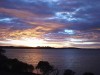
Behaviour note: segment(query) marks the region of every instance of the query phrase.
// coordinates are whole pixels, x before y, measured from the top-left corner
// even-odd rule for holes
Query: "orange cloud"
[[[14,37],[18,37],[16,38],[20,37],[18,38],[23,37],[39,37],[37,38],[42,37],[43,37],[43,35],[52,31],[62,26],[56,24],[50,23],[44,23],[42,26],[39,22],[40,25],[38,25],[34,28],[23,30],[18,30],[10,33],[9,36]],[[38,24],[38,23],[37,22],[37,24]],[[45,26],[45,24],[46,24],[46,25]]]
[[[41,16],[38,15],[33,13],[32,13],[28,11],[23,10],[11,9],[4,8],[0,8],[0,12],[3,13],[5,13],[18,18],[23,20],[23,23],[24,21],[27,25],[31,25],[36,26],[30,29],[20,30],[13,30],[13,28],[11,32],[10,29],[6,31],[7,30],[2,31],[4,30],[0,30],[1,32],[0,31],[1,34],[4,33],[2,37],[4,37],[4,36],[8,38],[11,37],[9,38],[13,38],[28,37],[40,37],[44,35],[42,34],[45,34],[59,28],[63,27],[63,25],[57,23],[47,22],[36,20],[38,21],[33,22],[33,20],[36,16],[36,18]],[[5,29],[7,29],[6,27]]]

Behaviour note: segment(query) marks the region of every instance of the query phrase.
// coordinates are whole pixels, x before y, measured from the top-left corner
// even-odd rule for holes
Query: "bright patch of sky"
[[[55,12],[54,16],[48,18],[46,18],[50,20],[55,19],[56,21],[56,19],[60,20],[64,20],[70,22],[76,22],[81,21],[85,21],[87,20],[81,17],[75,17],[75,14],[76,16],[79,11],[85,9],[81,7],[81,8],[76,9],[75,11],[69,12],[68,11],[62,12]]]
[[[53,3],[59,2],[59,0],[21,0],[21,1],[30,3],[37,2],[42,2]]]
[[[7,23],[12,22],[13,19],[11,18],[2,18],[1,17],[0,22],[9,22]]]
[[[63,31],[57,32],[63,34],[67,34],[71,35],[75,34],[75,31],[73,30],[66,29]]]

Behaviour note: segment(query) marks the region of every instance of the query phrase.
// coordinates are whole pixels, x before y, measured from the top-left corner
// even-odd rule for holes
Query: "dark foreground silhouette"
[[[86,72],[82,75],[94,75],[94,74],[90,72]]]
[[[59,73],[58,69],[56,69],[52,66],[46,61],[41,61],[37,64],[36,69],[39,69],[42,74],[45,75],[49,75],[51,73],[54,75],[58,75]]]
[[[65,71],[63,75],[75,75],[75,72],[69,69],[65,70]]]
[[[55,68],[51,65],[50,66],[49,62],[45,61],[40,61],[37,65],[36,67],[35,67],[31,65],[20,61],[16,59],[10,59],[8,58],[4,55],[5,51],[5,49],[4,51],[1,47],[0,50],[0,75],[59,75],[59,70]],[[77,74],[73,71],[69,69],[66,69],[63,74],[64,75],[74,75]],[[82,75],[93,75],[95,74],[88,72],[86,72]],[[36,72],[33,71],[36,70]]]

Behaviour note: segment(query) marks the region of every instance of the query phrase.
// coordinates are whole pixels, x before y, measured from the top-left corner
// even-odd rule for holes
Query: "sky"
[[[70,47],[89,48],[100,48],[100,0],[0,0],[0,46],[28,46],[32,47],[41,46],[62,47]]]

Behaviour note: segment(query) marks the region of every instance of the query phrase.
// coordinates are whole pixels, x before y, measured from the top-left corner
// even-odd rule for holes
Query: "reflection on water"
[[[54,49],[41,49],[43,50],[37,49],[13,49],[15,50],[11,49],[7,49],[6,55],[11,58],[17,58],[22,61],[25,62],[30,63],[28,64],[33,64],[35,66],[38,62],[42,60],[44,61],[48,61],[56,67],[63,70],[64,69],[71,69],[77,72],[77,75],[81,75],[80,74],[82,75],[83,72],[89,71],[95,73],[96,75],[100,75],[99,71],[100,69],[100,51],[98,50],[78,50],[72,49],[74,50],[69,49],[71,50],[61,49],[63,50],[59,49],[58,50]]]

